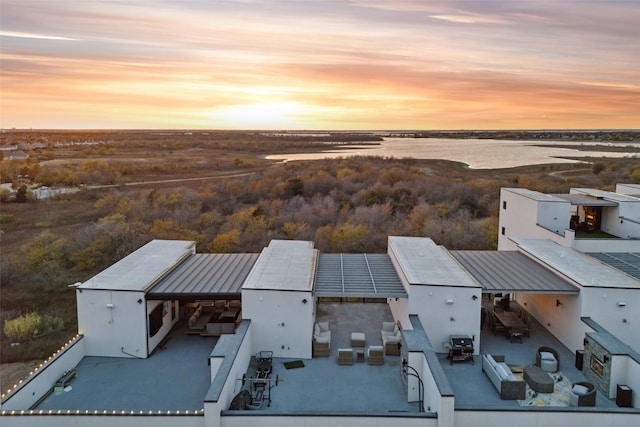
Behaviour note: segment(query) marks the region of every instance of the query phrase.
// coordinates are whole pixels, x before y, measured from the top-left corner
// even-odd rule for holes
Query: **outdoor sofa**
[[[521,400],[525,399],[526,387],[526,383],[522,380],[515,378],[511,370],[504,361],[504,355],[482,355],[482,369],[491,381],[494,386],[499,393],[502,400]]]

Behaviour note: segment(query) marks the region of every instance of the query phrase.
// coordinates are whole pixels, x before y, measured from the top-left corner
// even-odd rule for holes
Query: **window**
[[[506,210],[507,208],[507,202],[505,201],[503,201],[503,210]]]
[[[502,227],[501,230],[501,234],[504,235],[505,235],[506,230],[505,227]]]

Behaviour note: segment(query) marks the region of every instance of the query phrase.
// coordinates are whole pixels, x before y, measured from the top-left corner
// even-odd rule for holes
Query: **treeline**
[[[91,210],[92,221],[80,232],[73,235],[59,234],[53,226],[43,232],[39,238],[25,244],[3,271],[3,284],[28,276],[33,280],[46,282],[71,270],[79,281],[105,267],[151,239],[185,239],[197,241],[199,252],[259,252],[273,239],[313,240],[322,252],[385,252],[388,234],[427,236],[451,249],[492,249],[496,246],[497,207],[501,183],[453,181],[449,178],[426,174],[409,160],[393,160],[367,157],[307,163],[295,162],[237,179],[223,179],[199,188],[139,189],[123,186],[107,192],[98,199]]]

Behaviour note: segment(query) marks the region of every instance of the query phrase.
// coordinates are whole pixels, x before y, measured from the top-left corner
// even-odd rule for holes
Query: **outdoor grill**
[[[471,337],[465,336],[450,336],[448,360],[449,358],[450,363],[470,360],[472,363],[474,362],[473,357],[474,350],[473,341]]]

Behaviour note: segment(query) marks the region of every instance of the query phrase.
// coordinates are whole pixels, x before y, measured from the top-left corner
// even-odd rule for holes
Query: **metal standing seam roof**
[[[500,292],[529,293],[578,294],[580,290],[567,280],[555,274],[517,251],[450,251],[453,257],[457,259],[464,267],[482,286],[485,291],[493,293]]]
[[[193,254],[148,292],[148,297],[165,298],[185,297],[198,298],[234,297],[239,297],[243,283],[258,258],[259,254]]]
[[[407,298],[407,293],[388,254],[320,254],[315,280],[314,295],[319,296],[348,297]]]
[[[635,278],[640,280],[640,252],[636,253],[626,252],[628,253],[587,253],[591,256],[606,264],[607,264]]]

